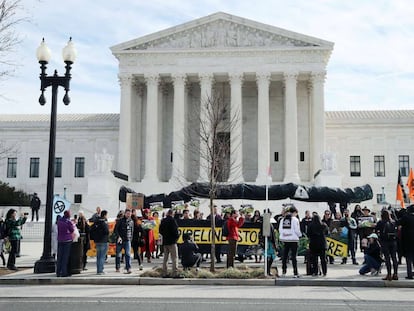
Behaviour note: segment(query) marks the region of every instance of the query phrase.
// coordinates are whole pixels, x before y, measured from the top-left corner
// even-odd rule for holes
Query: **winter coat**
[[[228,230],[229,232],[227,238],[227,240],[234,240],[238,241],[239,237],[238,229],[243,226],[245,218],[240,216],[238,220],[236,220],[232,217],[230,217],[227,221]]]
[[[280,221],[279,228],[279,239],[283,242],[298,242],[302,234],[300,229],[300,225],[299,221],[296,217],[292,217],[291,215],[287,215]]]
[[[163,240],[163,245],[171,245],[176,244],[179,237],[178,225],[175,219],[171,216],[166,216],[161,222],[160,226],[159,231],[162,236]]]
[[[309,239],[309,249],[313,252],[317,253],[323,251],[327,249],[326,235],[328,234],[328,228],[326,224],[324,223],[320,223],[320,224],[312,222],[308,227],[308,231],[307,235]]]

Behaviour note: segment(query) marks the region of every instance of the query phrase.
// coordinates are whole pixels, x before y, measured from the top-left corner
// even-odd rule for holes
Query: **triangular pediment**
[[[172,49],[176,50],[207,49],[255,48],[289,48],[296,47],[300,48],[313,47],[325,47],[330,49],[333,47],[333,43],[293,32],[272,26],[260,23],[228,14],[219,12],[199,19],[146,36],[114,46],[111,49],[114,53],[123,51],[152,50],[167,50]]]

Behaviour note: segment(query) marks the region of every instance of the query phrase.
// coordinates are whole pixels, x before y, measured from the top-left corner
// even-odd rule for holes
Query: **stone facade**
[[[414,156],[412,132],[414,111],[378,112],[324,112],[324,84],[326,77],[326,67],[333,48],[333,43],[223,13],[218,13],[111,47],[112,52],[119,62],[120,114],[72,115],[59,115],[56,157],[62,158],[62,177],[55,180],[55,192],[61,194],[66,187],[68,199],[83,197],[79,206],[92,212],[97,204],[114,212],[119,208],[117,193],[121,184],[145,194],[164,193],[179,189],[192,181],[207,181],[206,165],[199,136],[200,128],[208,123],[203,103],[208,99],[218,97],[229,106],[223,125],[229,120],[235,120],[230,129],[222,132],[230,138],[228,161],[235,165],[229,168],[227,182],[266,183],[269,166],[273,184],[292,182],[308,185],[312,184],[343,187],[353,187],[368,183],[372,185],[375,195],[383,193],[393,202],[397,172],[403,159],[408,160]],[[48,132],[48,116],[0,116],[0,142],[16,149],[2,157],[0,165],[0,179],[28,192],[38,192],[44,202],[46,188]],[[40,158],[40,177],[29,178],[30,158]],[[75,157],[84,159],[84,177],[74,177]],[[9,158],[17,158],[17,177],[8,176]],[[359,159],[360,172],[350,174],[350,157]],[[115,178],[110,169],[128,176],[128,182]],[[384,165],[384,176],[373,169],[378,165]],[[378,156],[386,162],[378,164]],[[375,199],[367,204],[376,204]]]

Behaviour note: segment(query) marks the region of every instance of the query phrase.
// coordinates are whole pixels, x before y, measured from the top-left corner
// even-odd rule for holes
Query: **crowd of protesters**
[[[275,269],[275,259],[279,257],[281,261],[281,278],[287,274],[287,267],[291,263],[294,277],[300,277],[297,261],[297,255],[300,242],[305,238],[307,246],[304,261],[307,275],[316,276],[326,276],[328,272],[328,264],[335,264],[335,257],[327,253],[328,246],[327,239],[331,233],[332,228],[341,228],[342,236],[346,238],[348,251],[343,257],[339,264],[347,264],[350,256],[350,263],[358,267],[359,274],[379,275],[384,266],[383,281],[398,280],[398,267],[403,256],[407,265],[407,279],[413,279],[414,243],[414,204],[398,211],[386,206],[380,212],[379,217],[367,207],[355,205],[352,212],[346,205],[336,209],[334,204],[328,202],[328,207],[321,216],[317,212],[305,211],[303,219],[299,217],[298,209],[292,204],[288,204],[283,207],[281,213],[271,218],[271,233],[267,244],[266,257],[268,275],[272,275],[272,264]],[[239,239],[239,228],[246,223],[263,223],[263,217],[259,210],[226,208],[219,214],[217,206],[213,206],[213,214],[206,217],[197,209],[185,204],[181,208],[167,211],[146,209],[138,210],[126,209],[118,213],[113,231],[116,243],[115,271],[120,272],[123,263],[123,273],[132,273],[132,259],[137,261],[139,269],[143,269],[144,257],[149,264],[153,258],[163,257],[162,276],[169,276],[167,267],[169,258],[172,263],[172,277],[180,277],[178,270],[178,262],[180,258],[183,268],[188,269],[194,266],[198,269],[206,254],[201,254],[197,245],[192,239],[191,233],[183,235],[183,243],[178,247],[179,234],[177,220],[210,220],[212,216],[218,224],[224,221],[229,231],[226,236],[227,244],[227,253],[226,268],[234,267],[234,260],[237,256],[237,243]],[[87,253],[93,240],[96,246],[96,270],[98,275],[104,274],[104,264],[107,260],[108,245],[110,238],[107,211],[103,211],[98,207],[93,215],[87,219],[81,210],[72,220],[70,211],[65,211],[62,217],[58,216],[52,228],[52,254],[56,259],[56,276],[65,277],[71,274],[69,264],[72,242],[80,238],[82,245],[82,269],[87,270]],[[7,267],[11,270],[17,270],[15,263],[18,243],[21,237],[20,229],[27,219],[27,215],[17,216],[17,211],[11,209],[4,220],[0,220],[0,257],[6,265],[3,249],[6,241],[10,245]],[[216,244],[214,260],[218,263],[222,262],[222,244]],[[262,261],[263,251],[249,255],[257,263]],[[360,266],[356,259],[356,254],[359,250],[364,256]],[[264,238],[261,232],[259,248],[264,248]],[[131,249],[134,255],[131,259]]]

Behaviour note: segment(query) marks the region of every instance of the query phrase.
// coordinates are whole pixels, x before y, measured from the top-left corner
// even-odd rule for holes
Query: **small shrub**
[[[245,279],[249,278],[249,273],[245,271],[241,271],[237,269],[233,268],[229,268],[217,274],[216,277],[221,278],[240,279]]]

